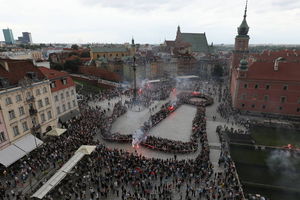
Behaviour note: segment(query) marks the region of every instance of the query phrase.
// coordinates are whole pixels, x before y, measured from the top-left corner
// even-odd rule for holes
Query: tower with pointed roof
[[[232,68],[236,68],[239,66],[240,60],[248,55],[249,51],[249,40],[250,38],[248,34],[249,30],[249,26],[248,26],[246,18],[247,16],[247,8],[248,0],[246,2],[246,4],[243,19],[242,23],[240,25],[237,29],[238,34],[235,38],[235,47],[233,53]]]

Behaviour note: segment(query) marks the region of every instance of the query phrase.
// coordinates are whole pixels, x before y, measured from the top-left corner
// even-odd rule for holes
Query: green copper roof
[[[93,47],[91,48],[92,52],[100,53],[113,52],[126,52],[129,50],[125,47],[121,46],[117,47]]]
[[[247,35],[249,30],[249,26],[248,25],[245,16],[241,24],[238,28],[238,34],[241,35]]]
[[[240,69],[243,70],[247,70],[248,68],[248,63],[246,59],[242,59],[241,61],[240,59]]]
[[[204,33],[181,33],[181,39],[185,42],[186,42],[192,45],[192,51],[195,52],[201,52],[208,53],[209,50],[207,41],[206,36]]]

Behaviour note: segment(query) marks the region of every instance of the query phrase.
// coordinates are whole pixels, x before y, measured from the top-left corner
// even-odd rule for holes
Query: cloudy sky
[[[129,42],[133,35],[137,43],[160,43],[167,39],[175,39],[177,25],[181,25],[181,32],[205,32],[209,43],[221,44],[219,43],[233,44],[237,28],[242,20],[245,4],[245,0],[53,0],[49,1],[43,0],[0,0],[1,9],[0,16],[0,29],[10,27],[13,31],[14,37],[20,36],[22,31],[27,31],[32,33],[33,41],[38,43],[43,42],[50,43],[48,42],[84,43],[89,42],[112,43],[120,43]],[[300,0],[249,0],[247,21],[250,27],[249,34],[251,38],[250,43],[255,44],[300,44]],[[3,34],[0,34],[0,40],[4,40]]]

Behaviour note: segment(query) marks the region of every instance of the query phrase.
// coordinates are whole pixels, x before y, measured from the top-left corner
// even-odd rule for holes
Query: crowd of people
[[[4,176],[0,183],[0,200],[17,200],[30,199],[27,195],[21,194],[21,189],[32,180],[38,181],[43,175],[62,166],[74,153],[82,145],[97,145],[96,151],[89,156],[84,157],[73,170],[62,182],[46,195],[45,199],[52,200],[60,199],[65,200],[80,200],[85,199],[92,200],[105,198],[126,200],[132,199],[136,200],[181,199],[220,199],[237,200],[242,199],[241,192],[237,185],[237,181],[232,161],[228,161],[225,152],[222,156],[223,160],[219,165],[224,165],[225,173],[214,173],[209,157],[210,152],[208,143],[206,130],[205,107],[213,103],[213,99],[208,96],[201,96],[206,100],[197,105],[197,111],[193,122],[192,133],[190,142],[184,143],[150,136],[141,144],[155,149],[174,153],[174,159],[164,159],[146,158],[137,154],[118,149],[109,149],[99,140],[95,139],[95,135],[101,135],[103,139],[112,141],[121,140],[127,142],[132,140],[130,136],[110,132],[113,121],[126,112],[127,107],[120,101],[116,103],[111,111],[98,106],[89,106],[89,101],[109,100],[120,97],[123,93],[115,89],[93,95],[87,96],[80,103],[81,116],[66,123],[67,132],[58,138],[51,137],[40,147],[8,168],[0,170]],[[193,96],[186,94],[179,95],[176,104],[170,103],[163,106],[160,111],[151,116],[151,127],[148,123],[146,131],[164,119],[183,103],[195,103],[187,100]],[[195,152],[199,146],[200,151],[196,159],[178,160],[176,154],[184,151]],[[42,180],[37,186],[41,186],[46,180]],[[130,98],[132,93],[127,93]]]

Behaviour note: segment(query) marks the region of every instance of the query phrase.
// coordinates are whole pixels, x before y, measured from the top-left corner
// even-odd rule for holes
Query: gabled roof
[[[51,69],[49,69],[45,67],[40,67],[39,69],[41,72],[43,74],[50,80],[55,82],[56,87],[55,88],[51,88],[51,91],[54,92],[67,88],[74,86],[75,86],[75,84],[73,80],[67,72],[63,72]],[[64,79],[68,80],[66,81],[68,82],[64,85],[62,81]]]
[[[180,39],[183,41],[188,43],[192,45],[192,51],[195,52],[201,52],[208,53],[209,51],[209,49],[205,33],[181,33],[180,35]]]
[[[37,76],[37,80],[41,80],[45,79],[45,76],[39,71],[38,67],[35,66],[32,61],[28,60],[20,60],[4,59],[0,59],[0,77],[5,78],[7,79],[10,85],[10,86],[17,85],[20,80],[24,79],[24,77],[26,77],[27,72],[35,72]]]
[[[93,52],[98,53],[102,53],[117,52],[128,52],[128,49],[126,47],[122,46],[114,46],[112,47],[92,47],[91,50]]]

